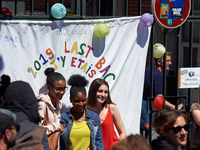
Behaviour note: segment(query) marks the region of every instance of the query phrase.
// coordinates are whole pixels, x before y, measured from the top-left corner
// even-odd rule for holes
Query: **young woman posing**
[[[126,137],[126,133],[125,128],[120,115],[119,111],[116,106],[112,101],[110,96],[109,87],[108,83],[105,80],[98,78],[91,83],[89,90],[88,99],[88,109],[89,109],[95,112],[99,115],[101,122],[102,138],[103,136],[104,148],[106,150],[110,150],[114,144],[123,139]],[[114,129],[114,124],[119,134],[119,139],[117,136]]]
[[[70,91],[70,102],[71,102],[73,106],[70,110],[71,111],[62,114],[61,117],[61,123],[64,127],[63,133],[61,135],[60,142],[60,146],[61,150],[78,149],[88,150],[92,149],[94,150],[98,149],[99,150],[103,150],[103,144],[101,132],[100,121],[99,116],[95,113],[86,109],[85,107],[86,105],[86,91],[85,87],[88,83],[88,81],[83,77],[79,75],[73,75],[68,79],[68,84],[71,86]]]
[[[56,72],[55,73],[53,68],[48,68],[45,70],[45,74],[47,77],[46,81],[48,92],[49,93],[42,93],[37,97],[38,101],[38,111],[40,115],[43,119],[39,124],[39,125],[43,125],[43,127],[47,128],[47,132],[46,130],[47,135],[49,135],[54,132],[58,130],[62,131],[63,129],[61,125],[60,124],[60,116],[61,118],[60,111],[62,105],[60,101],[65,93],[66,88],[66,82],[64,77],[60,73]],[[48,125],[44,125],[44,123],[45,117],[48,112],[49,123],[46,124]]]

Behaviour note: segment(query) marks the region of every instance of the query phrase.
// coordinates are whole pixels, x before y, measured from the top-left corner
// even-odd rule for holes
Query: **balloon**
[[[161,110],[163,108],[165,101],[164,97],[162,96],[158,96],[154,99],[153,104],[154,109],[159,110]]]
[[[4,15],[12,15],[12,14],[11,10],[5,7],[1,8],[1,14]]]
[[[140,18],[140,25],[144,27],[148,27],[152,25],[154,21],[153,15],[149,14],[150,13],[147,13],[143,14]]]
[[[100,37],[104,37],[108,35],[110,32],[110,28],[105,24],[101,24],[97,25],[94,29],[94,32],[96,36]]]
[[[51,8],[51,13],[54,18],[59,19],[63,18],[64,17],[66,13],[66,9],[64,5],[60,3],[55,3]]]
[[[165,53],[166,49],[165,48],[162,44],[158,43],[157,43],[155,44],[154,44],[153,48],[154,58],[158,58],[162,57]]]

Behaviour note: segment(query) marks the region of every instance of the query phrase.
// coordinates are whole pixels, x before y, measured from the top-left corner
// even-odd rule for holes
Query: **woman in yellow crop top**
[[[88,83],[88,81],[83,77],[79,75],[73,75],[68,79],[68,84],[71,86],[70,91],[70,102],[71,102],[73,106],[70,110],[71,111],[62,114],[61,117],[61,123],[64,127],[63,133],[61,134],[60,143],[60,149],[62,150],[66,150],[70,149],[76,150],[80,149],[89,150],[93,149],[94,150],[98,149],[99,150],[104,150],[103,143],[101,132],[100,120],[98,115],[94,112],[90,111],[85,108],[86,104],[86,91],[85,87]]]

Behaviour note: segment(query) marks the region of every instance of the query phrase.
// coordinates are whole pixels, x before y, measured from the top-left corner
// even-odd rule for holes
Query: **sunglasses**
[[[175,133],[179,133],[182,129],[183,127],[185,131],[188,131],[190,127],[190,125],[188,124],[183,125],[185,126],[175,126],[170,129]]]

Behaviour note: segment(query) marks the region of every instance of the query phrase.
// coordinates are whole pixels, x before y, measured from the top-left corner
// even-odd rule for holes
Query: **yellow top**
[[[82,121],[84,122],[74,122],[71,130],[70,137],[70,141],[71,147],[70,145],[70,150],[90,150],[92,149],[90,135],[91,133],[86,121]]]

